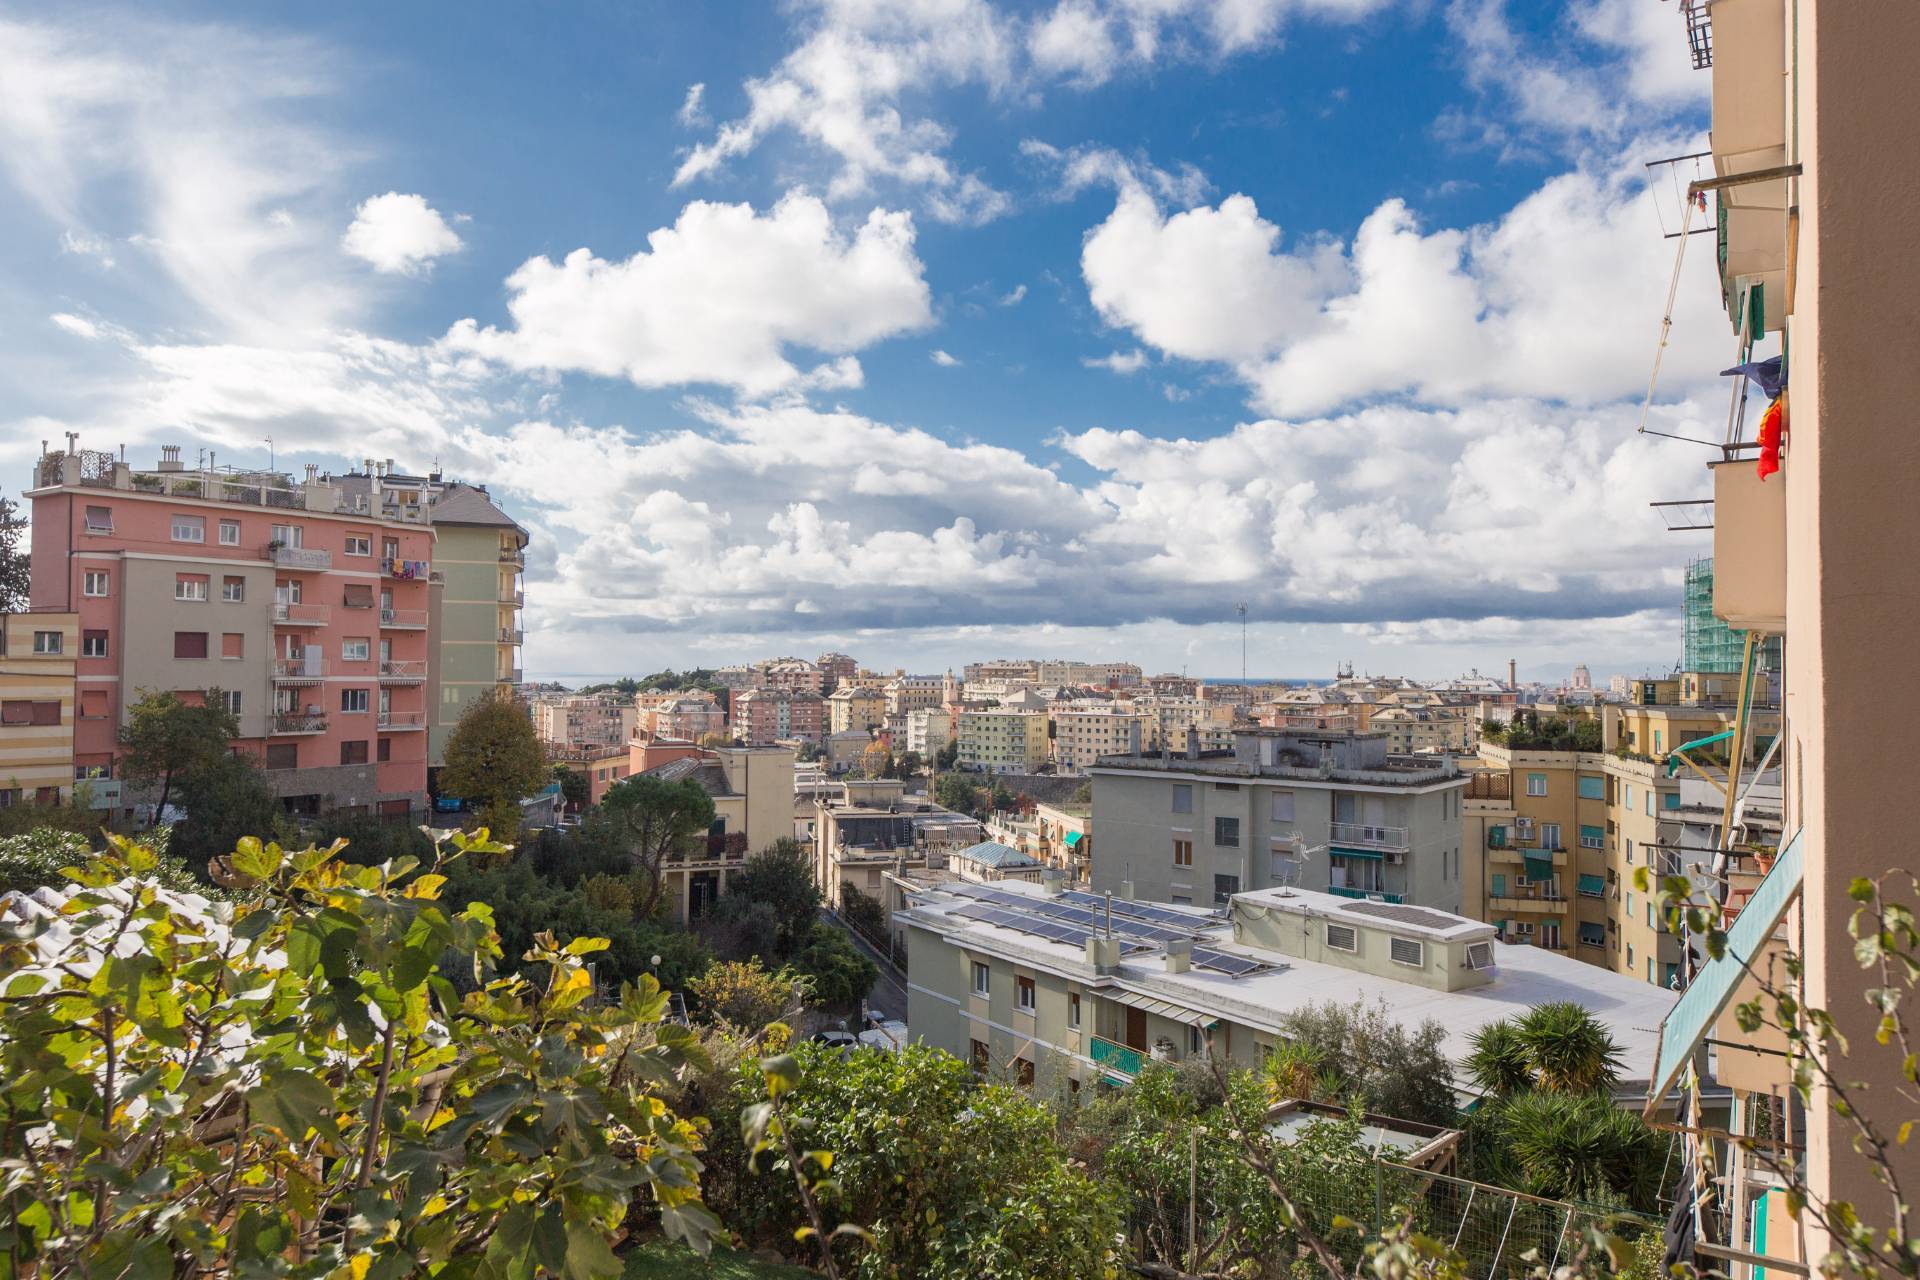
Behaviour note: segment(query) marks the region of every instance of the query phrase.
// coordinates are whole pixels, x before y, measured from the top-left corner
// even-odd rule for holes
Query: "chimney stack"
[[[1517,681],[1517,660],[1509,658],[1509,673],[1508,688],[1517,690],[1518,686]]]
[[[1191,939],[1178,939],[1167,942],[1165,952],[1165,972],[1173,974],[1184,973],[1190,971],[1193,943]]]
[[[1041,880],[1043,892],[1048,896],[1059,896],[1064,892],[1065,884],[1065,874],[1061,869],[1050,867],[1043,870]]]

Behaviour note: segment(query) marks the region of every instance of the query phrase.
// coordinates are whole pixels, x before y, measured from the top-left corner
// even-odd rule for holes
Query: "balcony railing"
[[[313,549],[270,543],[266,546],[268,557],[276,567],[302,571],[325,571],[331,568],[331,552],[324,549]]]
[[[424,629],[427,625],[427,611],[422,609],[399,609],[383,606],[380,612],[380,626],[384,629]]]
[[[1096,1064],[1108,1071],[1125,1077],[1129,1080],[1139,1075],[1143,1065],[1144,1057],[1143,1052],[1098,1036],[1092,1036],[1090,1040],[1090,1056]]]
[[[328,623],[330,616],[329,607],[324,605],[277,601],[274,606],[274,620],[276,625],[293,626],[322,626]]]
[[[388,711],[379,713],[377,719],[377,727],[384,731],[401,731],[420,730],[425,728],[424,712],[396,712]]]
[[[1405,903],[1404,895],[1387,891],[1338,886],[1329,886],[1328,891],[1331,895],[1360,900],[1376,900],[1394,904]]]
[[[428,561],[423,560],[399,558],[390,558],[381,560],[381,569],[384,576],[395,579],[424,581],[428,580],[430,569]]]
[[[508,683],[519,684],[524,682],[524,673],[522,668],[512,668],[506,672],[504,678]]]
[[[500,587],[499,592],[499,603],[511,605],[516,608],[524,607],[524,591],[508,587]]]
[[[427,663],[423,660],[383,660],[379,667],[379,679],[383,682],[413,683],[423,681],[427,674]]]
[[[292,658],[280,658],[273,661],[272,677],[275,682],[292,684],[297,683],[318,683],[327,675],[327,664],[323,656],[316,651]]]
[[[518,548],[502,548],[499,552],[499,563],[508,564],[518,567],[524,565],[524,552]]]
[[[1404,852],[1409,849],[1408,829],[1404,827],[1381,826],[1336,821],[1329,824],[1329,843],[1345,845],[1353,845]]]
[[[327,728],[327,717],[322,713],[281,712],[272,717],[271,733],[276,736],[306,735],[324,733]]]
[[[501,644],[518,645],[524,644],[525,630],[516,628],[501,628],[499,634]]]

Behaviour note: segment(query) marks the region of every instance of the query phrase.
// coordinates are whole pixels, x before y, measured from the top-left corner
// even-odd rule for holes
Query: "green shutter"
[[[1552,878],[1553,872],[1552,860],[1550,856],[1535,856],[1534,851],[1528,850],[1523,857],[1527,878],[1532,881],[1544,882]]]
[[[1496,873],[1491,876],[1491,895],[1495,897],[1504,897],[1506,893],[1506,876],[1501,873]]]
[[[1578,878],[1578,891],[1583,894],[1603,895],[1605,891],[1605,884],[1604,877],[1600,875],[1580,874]]]
[[[1604,799],[1604,779],[1598,776],[1580,775],[1577,782],[1577,793],[1580,798],[1587,799]]]

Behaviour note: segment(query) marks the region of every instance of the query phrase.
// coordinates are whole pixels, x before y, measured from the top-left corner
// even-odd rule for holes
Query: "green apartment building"
[[[435,577],[433,633],[435,637],[433,711],[429,727],[429,764],[440,764],[448,736],[466,709],[480,698],[522,682],[521,664],[524,550],[529,539],[526,531],[500,510],[483,488],[452,482],[432,496],[431,521],[436,535],[432,561]]]

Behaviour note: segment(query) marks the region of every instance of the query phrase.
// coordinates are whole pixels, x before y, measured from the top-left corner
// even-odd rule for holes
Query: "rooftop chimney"
[[[1058,896],[1064,892],[1065,884],[1065,875],[1063,871],[1057,868],[1050,867],[1043,870],[1041,880],[1043,892],[1049,896]]]
[[[1098,974],[1109,974],[1118,966],[1120,953],[1120,939],[1099,935],[1094,935],[1087,939],[1085,945],[1085,954],[1088,965]]]
[[[1192,939],[1178,939],[1167,942],[1165,950],[1165,971],[1169,973],[1184,973],[1190,970],[1193,944]]]
[[[1190,760],[1197,759],[1200,753],[1200,738],[1197,728],[1193,726],[1188,726],[1185,750],[1186,758]]]
[[[1517,660],[1509,659],[1509,672],[1508,687],[1511,689],[1517,689]]]

